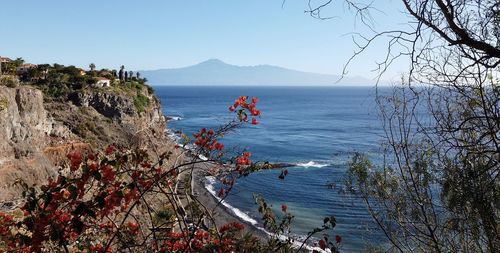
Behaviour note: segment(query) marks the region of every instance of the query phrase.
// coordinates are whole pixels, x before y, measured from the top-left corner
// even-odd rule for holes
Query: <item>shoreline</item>
[[[207,172],[212,165],[208,162],[199,161],[201,163],[196,164],[193,169],[191,185],[192,192],[197,201],[209,211],[212,219],[207,218],[211,226],[214,223],[219,228],[226,224],[233,222],[238,222],[244,225],[244,228],[241,234],[249,234],[253,236],[263,243],[267,242],[271,238],[272,234],[259,225],[258,221],[250,217],[248,218],[255,220],[256,225],[235,213],[236,212],[224,204],[228,205],[246,215],[243,211],[231,206],[225,199],[222,203],[216,196],[215,189],[213,195],[206,186],[210,176]],[[322,250],[318,247],[311,245],[310,242],[303,245],[301,240],[296,237],[291,246],[294,250],[302,246],[302,249],[300,252],[306,252],[316,250],[319,252],[331,252],[328,250]],[[285,168],[295,166],[313,167],[318,166],[311,161],[312,162],[300,164],[280,163],[274,164],[276,169]],[[167,129],[165,133],[170,140],[176,143],[177,135],[176,131],[167,127]],[[194,156],[189,148],[184,148],[186,158],[191,160],[200,159],[200,158]],[[284,241],[290,239],[286,236],[282,235],[278,237]],[[181,181],[185,182],[183,177]],[[187,171],[183,173],[190,173]],[[324,165],[318,165],[321,167]]]
[[[207,170],[209,165],[205,163],[201,163],[195,167],[193,171],[193,179],[192,184],[193,192],[199,202],[208,209],[211,213],[217,227],[221,227],[225,224],[232,222],[238,222],[244,224],[244,228],[243,233],[247,233],[251,234],[261,240],[266,240],[270,237],[264,230],[249,222],[243,219],[234,213],[234,211],[225,206],[205,187],[208,180],[203,172]]]

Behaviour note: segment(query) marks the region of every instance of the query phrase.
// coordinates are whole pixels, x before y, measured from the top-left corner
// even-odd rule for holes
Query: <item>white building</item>
[[[93,85],[96,87],[108,87],[112,86],[110,84],[111,81],[109,79],[102,77],[97,77],[96,79],[96,83]]]

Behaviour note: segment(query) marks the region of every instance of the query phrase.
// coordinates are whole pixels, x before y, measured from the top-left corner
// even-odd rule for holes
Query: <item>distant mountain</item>
[[[187,67],[171,69],[164,69],[144,71],[139,72],[148,79],[149,83],[156,85],[335,85],[340,76],[313,73],[303,72],[270,65],[244,66],[231,65],[223,62],[217,59],[211,59],[195,65]],[[359,77],[354,78],[344,78],[340,83],[344,85],[371,85],[374,81]]]

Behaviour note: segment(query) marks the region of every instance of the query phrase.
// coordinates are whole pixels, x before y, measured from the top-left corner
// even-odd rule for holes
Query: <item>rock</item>
[[[108,145],[112,144],[129,148],[141,148],[160,153],[173,149],[174,143],[165,135],[166,123],[159,101],[154,95],[148,93],[145,86],[143,90],[135,91],[148,99],[149,103],[139,112],[134,103],[134,96],[108,90],[90,89],[77,92],[70,95],[68,99],[50,100],[44,101],[43,92],[33,87],[22,86],[14,88],[0,86],[0,201],[14,199],[20,196],[21,189],[12,184],[20,178],[30,185],[36,183],[40,185],[46,182],[47,178],[57,176],[58,166],[66,164],[66,154],[74,149],[84,152],[92,150],[102,150]]]
[[[70,95],[69,98],[76,106],[92,107],[101,114],[109,118],[119,118],[121,119],[127,116],[134,116],[138,115],[134,105],[133,98],[129,98],[124,96],[119,96],[115,95],[102,91],[88,91],[84,92],[77,92]]]
[[[45,109],[44,104],[43,95],[41,91],[33,88],[25,87],[9,88],[0,86],[0,186],[0,201],[6,199],[18,196],[20,190],[13,186],[14,181],[18,178],[25,180],[32,183],[38,182],[56,174],[57,168],[48,161],[47,157],[43,153],[43,148],[48,145],[50,141],[48,137],[52,131],[54,122]]]
[[[0,87],[0,103],[4,105],[0,111],[0,159],[5,159],[14,158],[15,154],[26,152],[30,150],[34,150],[41,146],[45,145],[45,137],[51,132],[53,122],[44,109],[43,102],[43,95],[41,91],[35,89],[24,87],[14,88]]]
[[[270,163],[267,165],[271,168],[269,169],[275,169],[291,167],[296,166],[295,164],[283,163]]]

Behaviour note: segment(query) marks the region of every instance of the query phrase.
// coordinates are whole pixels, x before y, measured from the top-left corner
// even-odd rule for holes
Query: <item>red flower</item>
[[[92,172],[93,171],[97,170],[98,164],[95,162],[93,162],[89,164],[89,168]]]
[[[336,235],[335,238],[337,244],[340,244],[342,240],[342,237],[340,235]]]
[[[105,154],[107,155],[111,155],[115,150],[115,147],[112,145],[108,146],[105,150]]]
[[[236,222],[233,222],[232,224],[234,228],[238,230],[242,230],[244,229],[244,225],[240,223]]]
[[[91,153],[88,155],[88,159],[91,160],[96,160],[97,158],[97,156],[95,154]]]
[[[71,151],[67,156],[71,163],[71,168],[70,166],[71,171],[73,171],[77,170],[82,161],[82,156],[80,152],[76,151]]]
[[[282,203],[281,208],[282,212],[285,212],[286,214],[287,210],[287,205],[283,204]]]
[[[135,234],[138,233],[139,225],[137,223],[133,222],[129,222],[128,221],[127,226],[131,232]]]
[[[323,250],[325,250],[327,245],[326,246],[326,242],[323,240],[319,240],[318,243],[319,247]]]
[[[222,188],[221,188],[218,193],[217,196],[219,197],[223,197],[225,193],[225,190]]]
[[[255,109],[251,110],[252,117],[253,116],[260,116],[261,114],[261,110],[253,108]]]
[[[252,102],[253,104],[254,102],[254,104],[258,102],[258,98],[257,97],[253,97]]]
[[[222,143],[218,143],[218,141],[215,145],[215,149],[220,151],[224,149],[224,145]]]
[[[256,118],[252,118],[252,120],[251,124],[256,125],[259,123]]]
[[[104,183],[108,183],[114,181],[116,174],[114,170],[113,166],[109,165],[105,165],[105,166],[101,168],[102,172],[102,179],[101,179]]]
[[[237,158],[236,157],[236,161],[237,165],[251,165],[251,160],[248,158],[251,157],[251,153],[250,152],[246,152],[244,153],[243,154],[243,155]]]
[[[93,252],[103,252],[104,250],[104,249],[103,245],[99,244],[98,245],[94,245],[96,246],[92,245],[90,246],[90,250]]]
[[[242,230],[244,229],[244,225],[240,223],[236,222],[230,222],[232,223],[228,223],[222,226],[220,230],[221,233],[224,233],[230,230]]]

